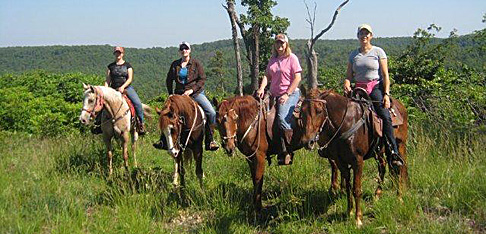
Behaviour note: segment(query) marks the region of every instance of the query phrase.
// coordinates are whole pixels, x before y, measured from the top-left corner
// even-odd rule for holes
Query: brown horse
[[[369,110],[360,103],[338,94],[330,90],[321,93],[315,89],[310,91],[302,105],[301,112],[301,120],[304,127],[301,141],[309,146],[314,140],[318,138],[318,143],[321,147],[320,152],[321,156],[325,156],[335,161],[340,171],[345,183],[348,200],[348,213],[351,214],[353,208],[353,204],[351,196],[350,169],[352,169],[354,174],[353,191],[356,209],[356,225],[362,226],[362,213],[360,205],[360,201],[362,194],[362,176],[364,160],[375,155],[373,146],[380,138],[375,136],[370,124],[364,120]],[[408,116],[405,108],[397,99],[392,99],[392,105],[394,109],[400,113],[403,118],[403,124],[395,128],[394,132],[401,156],[404,160],[405,164],[397,170],[391,169],[391,173],[399,173],[398,184],[398,194],[407,180],[406,146],[408,123]],[[379,164],[380,184],[383,180],[385,171],[386,163],[382,155],[385,150],[380,150],[377,157]],[[381,195],[381,185],[379,185],[375,195]],[[383,141],[378,141],[378,145],[383,146]]]
[[[233,97],[222,101],[219,105],[215,103],[218,107],[217,118],[218,129],[222,140],[222,146],[225,150],[230,155],[234,152],[236,147],[244,154],[249,165],[254,187],[253,196],[253,201],[256,211],[259,212],[262,208],[261,196],[263,183],[263,178],[265,167],[265,160],[271,155],[277,153],[270,147],[273,143],[266,131],[267,123],[267,117],[263,110],[263,104],[258,102],[253,96],[246,95]],[[301,134],[298,127],[295,127],[292,139],[292,151],[300,149],[303,145],[299,143]]]
[[[191,151],[196,164],[196,174],[201,185],[204,176],[202,166],[203,148],[202,148],[204,133],[205,116],[202,109],[193,99],[188,96],[176,95],[171,95],[166,101],[162,110],[156,110],[159,114],[159,126],[161,133],[165,138],[168,145],[168,151],[175,161],[175,168],[173,182],[174,186],[185,185],[184,175],[185,171],[183,166],[184,160],[189,160]],[[184,152],[188,148],[190,151]]]

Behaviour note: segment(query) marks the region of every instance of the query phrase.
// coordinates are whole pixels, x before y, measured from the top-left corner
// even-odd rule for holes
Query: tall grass
[[[178,190],[172,186],[173,161],[167,153],[153,149],[151,145],[157,136],[149,135],[139,141],[138,158],[140,166],[126,171],[122,166],[123,162],[119,149],[115,153],[115,172],[110,178],[107,174],[104,148],[99,137],[90,135],[43,139],[18,133],[0,133],[0,229],[2,233],[181,233],[351,233],[473,233],[486,231],[486,151],[484,146],[486,139],[484,135],[460,136],[450,133],[437,134],[419,126],[413,126],[408,146],[410,186],[403,196],[403,202],[399,201],[388,174],[383,195],[380,200],[373,199],[377,174],[376,163],[372,160],[366,160],[363,187],[364,227],[360,230],[356,229],[352,218],[345,217],[347,203],[344,195],[333,197],[328,194],[330,172],[327,160],[318,157],[314,151],[298,151],[293,166],[279,167],[274,164],[267,167],[265,172],[263,201],[266,208],[261,216],[255,216],[251,202],[252,186],[247,163],[241,154],[231,158],[224,155],[222,151],[205,153],[203,163],[205,174],[204,186],[200,187],[194,172],[194,165],[186,165],[186,187]]]

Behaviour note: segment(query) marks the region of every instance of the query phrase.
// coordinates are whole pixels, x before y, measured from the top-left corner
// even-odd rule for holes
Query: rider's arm
[[[346,75],[346,77],[344,81],[344,88],[345,92],[347,92],[351,91],[351,81],[353,77],[352,66],[352,65],[349,61],[348,63]]]
[[[166,79],[166,87],[169,95],[172,95],[173,93],[173,79],[175,67],[173,62],[167,74]]]
[[[385,58],[383,58],[379,60],[380,66],[382,73],[383,80],[384,84],[384,94],[389,95],[390,93],[390,82],[388,70],[387,59]]]
[[[104,86],[106,87],[110,87],[109,86],[111,82],[110,69],[107,69],[105,82]]]

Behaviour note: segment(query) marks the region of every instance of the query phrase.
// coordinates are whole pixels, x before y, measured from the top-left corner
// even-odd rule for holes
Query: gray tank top
[[[349,61],[352,65],[352,70],[354,74],[353,81],[358,82],[367,82],[380,79],[381,75],[381,71],[379,61],[381,59],[386,59],[387,57],[383,49],[379,47],[373,46],[372,49],[365,54],[360,53],[359,48],[351,52],[349,56]]]

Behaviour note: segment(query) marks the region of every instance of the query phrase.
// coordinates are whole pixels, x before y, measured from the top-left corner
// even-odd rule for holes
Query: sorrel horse
[[[256,211],[259,212],[262,208],[261,196],[263,183],[263,178],[265,167],[265,161],[267,157],[275,153],[271,146],[272,142],[268,135],[266,130],[267,124],[267,118],[263,112],[264,105],[257,100],[252,96],[247,95],[243,96],[236,96],[222,101],[219,105],[215,103],[218,108],[217,118],[218,128],[222,141],[222,146],[229,155],[233,153],[236,147],[245,155],[249,166],[254,187],[253,196],[253,201]],[[292,139],[292,147],[291,152],[303,147],[299,142],[301,134],[298,127],[295,127]]]
[[[183,166],[184,160],[190,160],[190,152],[196,162],[196,174],[201,185],[204,176],[202,166],[203,149],[202,147],[204,136],[205,115],[202,109],[193,99],[188,96],[178,95],[170,95],[166,101],[162,110],[156,110],[159,114],[159,128],[166,140],[169,154],[175,159],[175,169],[173,179],[174,186],[185,185],[184,175],[185,171]],[[190,151],[184,151],[188,148]]]
[[[351,195],[350,173],[352,168],[354,176],[353,187],[353,192],[356,211],[355,217],[357,226],[362,226],[362,211],[360,206],[360,202],[362,194],[362,177],[364,160],[374,156],[374,152],[373,143],[381,139],[375,136],[370,124],[363,119],[368,116],[369,110],[359,102],[354,101],[347,97],[342,96],[331,90],[320,93],[317,89],[312,89],[304,100],[301,109],[301,120],[304,127],[302,140],[309,148],[314,139],[318,139],[318,144],[322,147],[320,153],[335,161],[340,171],[345,183],[348,200],[348,214],[352,215],[353,203]],[[406,145],[408,126],[408,116],[405,108],[397,99],[392,99],[392,105],[394,109],[400,113],[403,118],[403,123],[394,129],[394,133],[397,140],[399,151],[405,163],[404,165],[397,169],[390,169],[393,175],[398,173],[398,194],[407,180]],[[383,146],[377,156],[379,163],[380,184],[383,180],[385,171],[386,163],[383,157]],[[381,194],[381,183],[376,191],[376,195]],[[378,144],[384,146],[382,139]]]
[[[98,114],[102,113],[101,128],[103,132],[103,140],[106,146],[108,159],[109,173],[111,175],[113,171],[112,167],[113,149],[111,139],[115,137],[120,140],[123,150],[124,165],[127,170],[128,168],[128,144],[131,134],[132,152],[134,160],[134,166],[137,167],[136,153],[136,142],[138,138],[138,134],[135,128],[135,123],[132,119],[129,106],[120,92],[108,87],[102,86],[94,86],[83,84],[84,92],[84,96],[83,107],[79,119],[82,124],[88,125]],[[150,118],[151,114],[151,108],[144,104],[143,105],[144,115]]]

